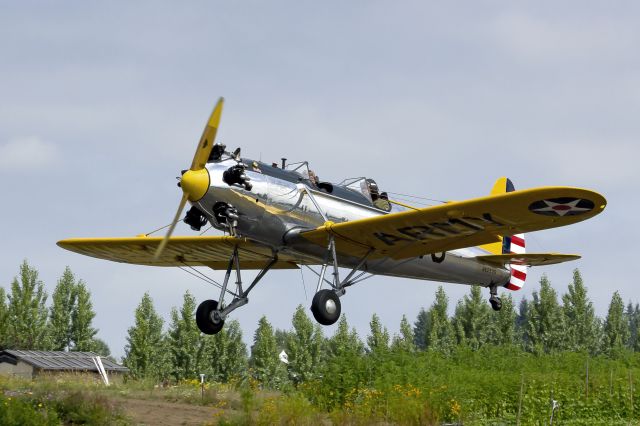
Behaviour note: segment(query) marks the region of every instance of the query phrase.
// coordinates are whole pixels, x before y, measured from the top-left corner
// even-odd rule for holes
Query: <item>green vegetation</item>
[[[60,350],[97,351],[106,357],[111,353],[105,342],[95,337],[98,331],[91,326],[95,315],[92,305],[90,292],[82,280],[76,280],[71,270],[67,267],[58,281],[53,293],[51,308],[46,305],[48,297],[43,282],[39,280],[37,271],[25,260],[19,268],[19,277],[13,278],[8,294],[4,288],[0,288],[0,349],[7,348],[29,350]]]
[[[260,319],[250,350],[244,345],[238,321],[228,321],[221,333],[211,336],[200,334],[194,320],[196,301],[187,291],[179,308],[173,308],[168,326],[156,312],[150,294],[145,294],[135,312],[134,326],[129,328],[123,363],[131,369],[126,382],[109,388],[92,385],[6,381],[0,382],[0,424],[14,424],[109,423],[129,421],[117,403],[124,398],[149,398],[209,407],[212,415],[204,422],[226,424],[322,423],[347,424],[395,423],[400,424],[548,424],[554,400],[558,403],[553,420],[565,424],[640,424],[640,391],[636,390],[640,369],[640,306],[629,302],[625,307],[621,294],[614,293],[605,319],[597,318],[580,273],[576,271],[566,294],[559,295],[545,276],[531,298],[516,303],[510,295],[502,295],[503,309],[496,313],[489,308],[477,286],[456,303],[453,316],[449,316],[449,298],[440,286],[430,307],[422,309],[413,324],[404,316],[395,335],[373,313],[368,335],[360,337],[343,314],[333,335],[326,338],[301,305],[293,313],[291,330],[275,330],[265,316]],[[51,308],[46,307],[47,296],[35,270],[25,262],[9,291],[0,290],[0,345],[21,343],[25,349],[102,347],[91,324],[94,315],[87,287],[66,268],[53,294]],[[281,362],[278,355],[285,350],[289,363]],[[198,374],[206,374],[204,389],[200,386]]]

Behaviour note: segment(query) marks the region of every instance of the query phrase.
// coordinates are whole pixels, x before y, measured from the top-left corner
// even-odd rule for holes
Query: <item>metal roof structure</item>
[[[14,350],[5,350],[0,352],[0,362],[11,360],[15,361],[20,360],[36,368],[44,370],[90,371],[99,372],[92,359],[100,356],[93,352],[75,352],[53,351],[36,351]],[[100,357],[106,371],[109,372],[120,372],[125,373],[129,371],[128,368],[122,366],[104,357]]]

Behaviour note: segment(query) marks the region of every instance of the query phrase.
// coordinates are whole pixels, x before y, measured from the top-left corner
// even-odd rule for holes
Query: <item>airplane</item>
[[[80,254],[122,263],[182,268],[217,285],[220,290],[218,299],[200,302],[195,314],[198,327],[205,334],[218,334],[230,312],[248,303],[250,292],[270,269],[295,269],[306,267],[317,275],[317,285],[311,305],[312,314],[319,324],[335,324],[341,313],[340,297],[344,296],[348,287],[376,275],[483,286],[489,289],[489,302],[494,310],[501,310],[502,303],[496,292],[502,287],[515,291],[524,285],[528,267],[547,265],[578,259],[579,255],[550,253],[526,253],[524,233],[569,225],[588,219],[602,212],[607,204],[604,196],[590,190],[567,187],[542,187],[517,191],[510,180],[504,177],[498,179],[489,195],[462,201],[453,201],[425,207],[415,207],[393,199],[379,189],[375,180],[363,177],[347,179],[339,183],[321,182],[306,162],[273,164],[242,158],[240,148],[230,153],[224,144],[215,142],[224,102],[221,97],[208,120],[189,169],[183,170],[178,182],[182,195],[177,211],[164,238],[141,234],[135,237],[66,239],[56,243],[61,247]],[[197,232],[207,225],[222,231],[224,235],[171,236],[188,201],[191,206],[182,220]],[[221,285],[204,275],[197,266],[226,271]],[[249,286],[243,286],[241,275],[242,270],[259,270]],[[229,282],[232,272],[236,275],[235,290]],[[340,267],[349,271],[340,279]]]

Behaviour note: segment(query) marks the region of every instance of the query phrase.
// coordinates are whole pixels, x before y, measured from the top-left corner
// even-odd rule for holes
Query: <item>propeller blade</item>
[[[200,170],[204,168],[215,143],[215,138],[219,125],[224,102],[224,98],[221,97],[218,101],[203,132],[195,154],[193,160],[190,170],[195,171]]]
[[[177,223],[180,219],[182,212],[187,202],[188,198],[188,194],[185,193],[182,198],[175,216],[172,223],[164,238],[161,242],[156,251],[154,256],[154,260],[158,260],[167,244],[174,230]]]

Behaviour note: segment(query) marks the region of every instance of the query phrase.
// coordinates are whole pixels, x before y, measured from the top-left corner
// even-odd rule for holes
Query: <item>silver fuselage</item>
[[[271,247],[274,251],[286,253],[300,259],[300,263],[311,264],[322,264],[328,247],[322,247],[299,236],[300,231],[312,230],[324,224],[325,220],[306,191],[310,192],[327,219],[336,223],[357,220],[404,210],[394,205],[392,212],[388,213],[368,205],[343,198],[312,188],[308,180],[302,176],[295,182],[268,175],[265,169],[271,166],[260,163],[258,168],[247,168],[246,175],[251,178],[252,189],[249,191],[239,186],[230,186],[222,180],[224,171],[236,164],[236,160],[228,159],[223,161],[208,163],[207,167],[210,177],[210,187],[204,197],[193,204],[204,213],[211,224],[218,229],[224,229],[215,219],[212,207],[217,203],[222,202],[232,205],[237,209],[239,218],[236,229],[238,234]],[[442,262],[436,263],[430,255],[400,260],[386,258],[367,261],[361,269],[374,274],[456,283],[487,286],[493,284],[501,285],[509,281],[510,272],[505,269],[492,267],[477,261],[474,257],[489,253],[477,246],[447,252]],[[347,256],[337,255],[340,267],[354,268],[360,259]]]

